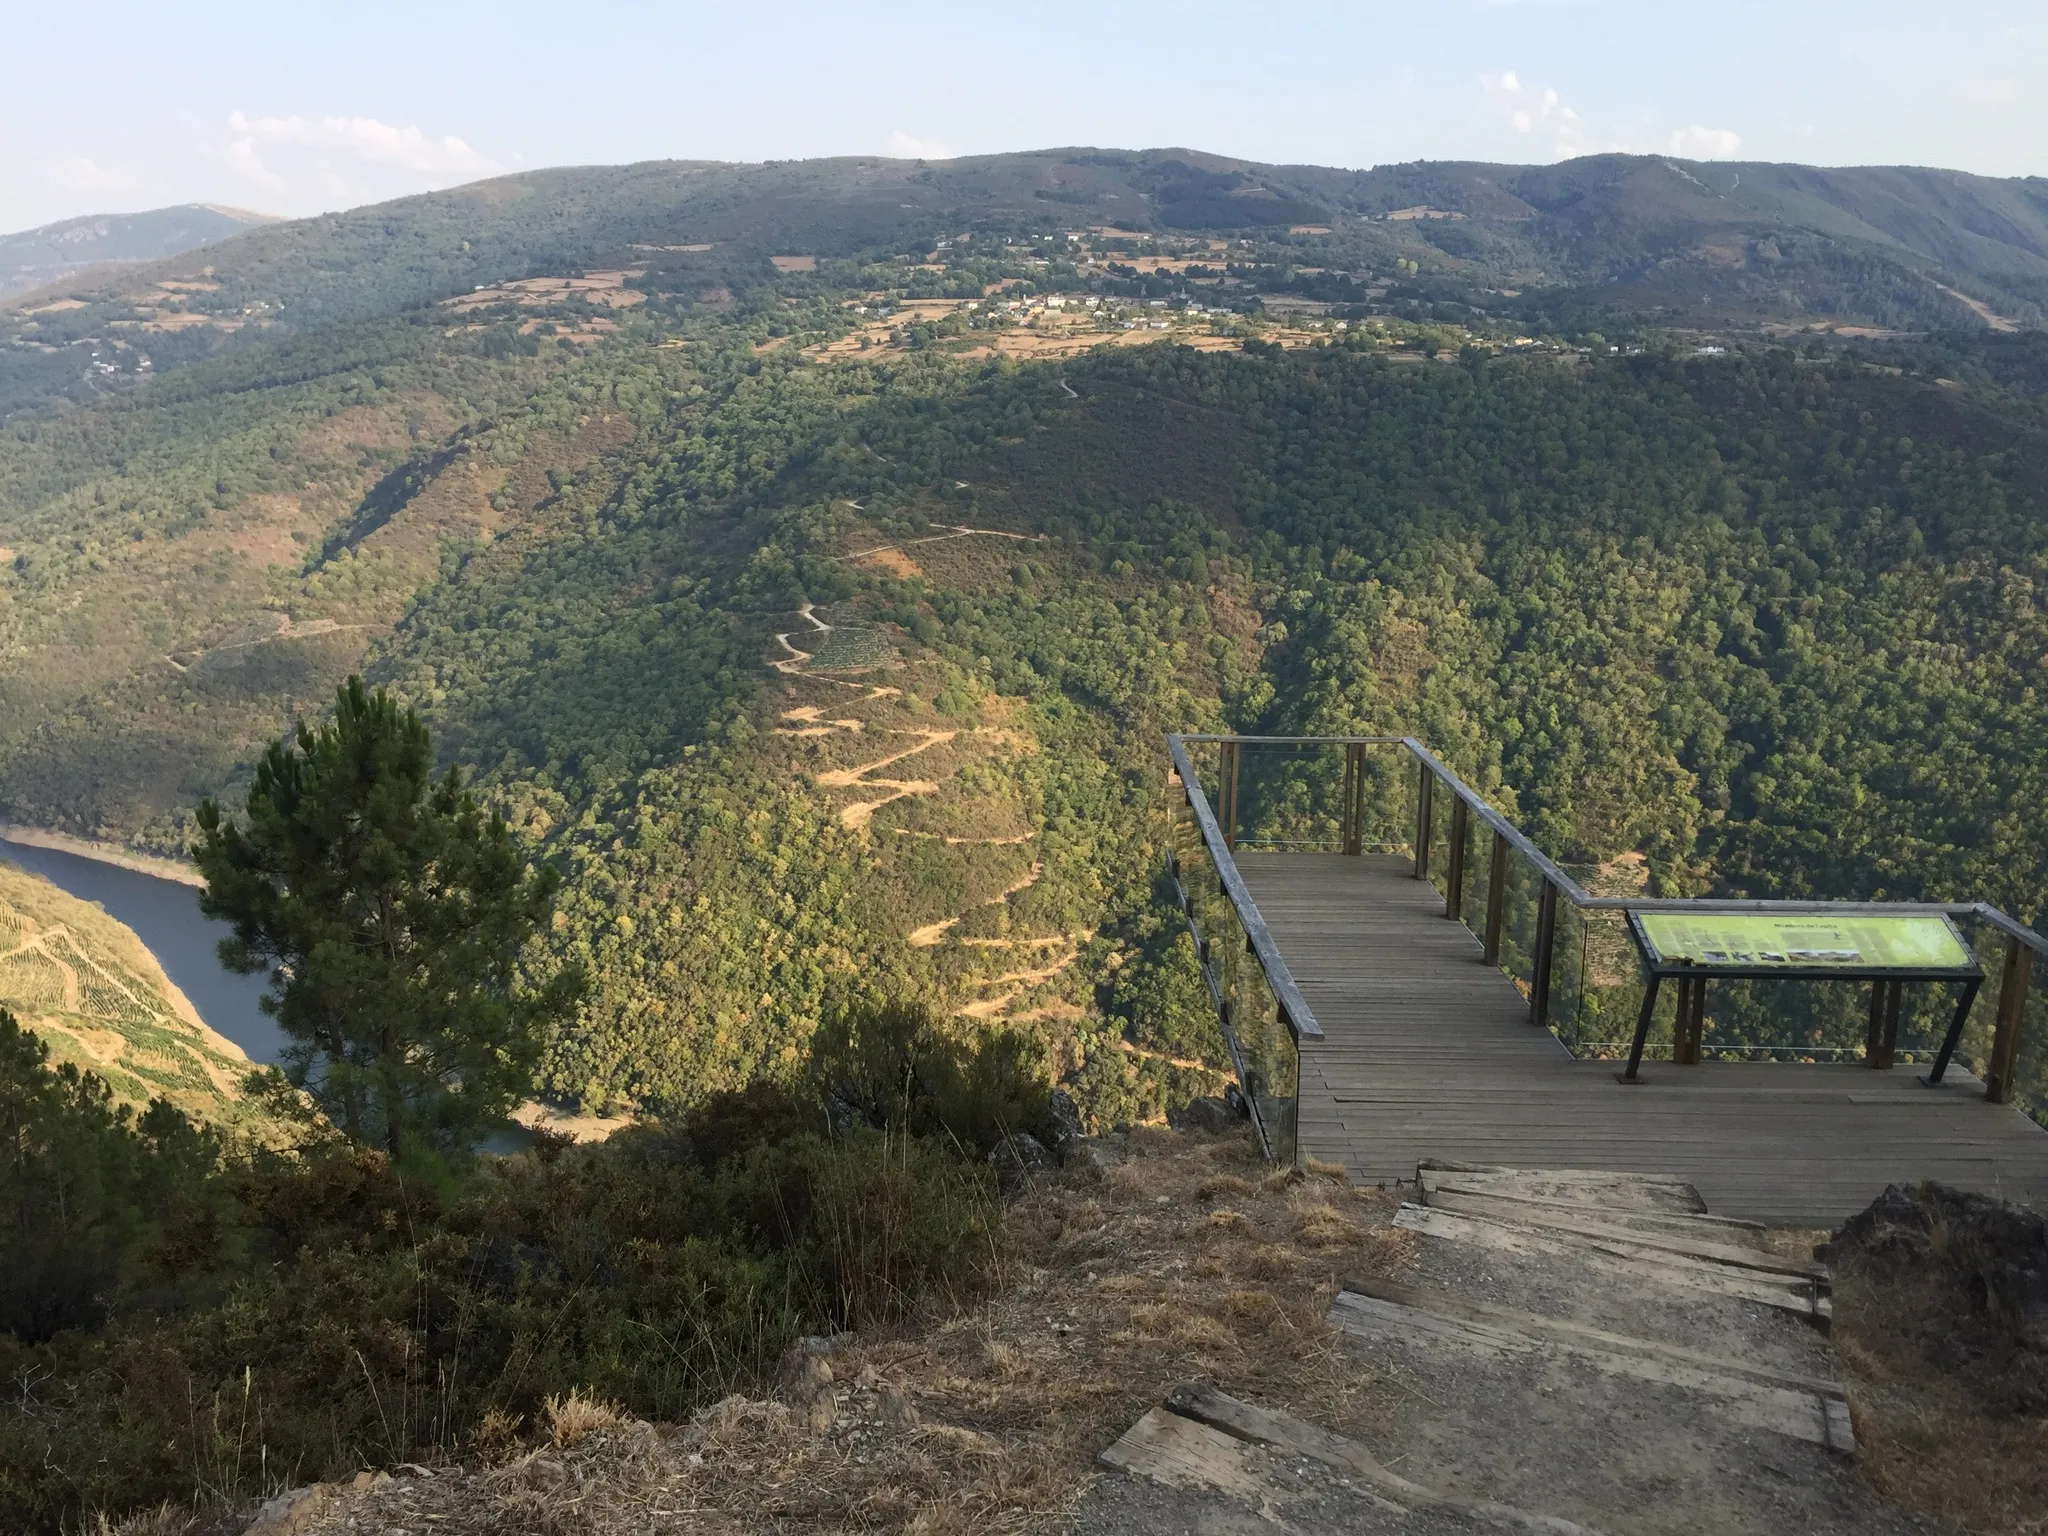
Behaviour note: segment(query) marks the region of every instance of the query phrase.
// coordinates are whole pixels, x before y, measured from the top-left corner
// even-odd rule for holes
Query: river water
[[[263,976],[240,976],[223,968],[217,958],[217,943],[231,932],[228,924],[204,918],[197,905],[197,888],[63,851],[0,841],[0,858],[51,881],[75,897],[101,905],[108,914],[131,929],[210,1027],[241,1047],[253,1063],[264,1064],[279,1061],[285,1039],[275,1022],[259,1010],[258,1000],[267,988]]]

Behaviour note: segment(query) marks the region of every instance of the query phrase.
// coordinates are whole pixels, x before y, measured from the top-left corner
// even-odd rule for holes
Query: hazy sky
[[[1278,6],[1045,1],[1033,4],[669,3],[389,0],[206,1],[0,0],[0,231],[83,213],[209,200],[299,216],[534,166],[675,157],[753,159],[860,153],[943,156],[1063,145],[1190,146],[1258,159],[1362,166],[1428,157],[1539,161],[1604,149],[1824,163],[1922,163],[2004,175],[2048,173],[2048,4],[2041,0],[1691,0],[1415,0]]]

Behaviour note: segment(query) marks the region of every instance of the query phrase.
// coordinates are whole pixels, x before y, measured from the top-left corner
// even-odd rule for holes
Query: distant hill
[[[1133,151],[1075,148],[929,162],[865,157],[752,164],[682,161],[540,170],[294,222],[197,207],[55,225],[0,241],[1,296],[34,273],[43,286],[10,314],[0,302],[0,415],[101,397],[138,379],[268,338],[400,313],[496,283],[587,268],[687,267],[710,282],[752,279],[770,256],[850,257],[922,246],[967,231],[1018,234],[1105,227],[1167,237],[1208,234],[1254,245],[1265,291],[1318,304],[1387,299],[1413,317],[1448,319],[1474,306],[1530,330],[1583,335],[1622,317],[1692,329],[1828,326],[1890,331],[2035,329],[2048,323],[2048,181],[1906,167],[1824,168],[1602,154],[1542,167],[1427,161],[1365,170],[1267,165],[1178,148]],[[230,248],[182,248],[247,229]],[[49,274],[63,268],[77,280],[52,288]]]
[[[0,237],[0,297],[44,287],[89,268],[108,263],[131,263],[172,257],[273,220],[271,216],[223,206],[187,204],[132,214],[87,215]]]

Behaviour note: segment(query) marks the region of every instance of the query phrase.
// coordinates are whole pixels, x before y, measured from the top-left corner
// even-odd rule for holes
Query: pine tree
[[[522,957],[550,915],[559,877],[553,869],[532,870],[502,816],[482,812],[455,768],[436,777],[429,731],[416,713],[352,676],[339,688],[333,720],[272,743],[260,761],[239,824],[210,800],[201,805],[195,858],[208,883],[200,906],[235,929],[221,945],[222,963],[245,974],[268,969],[273,988],[263,1001],[290,1039],[284,1070],[351,1140],[400,1153],[460,1151],[497,1126],[528,1089],[547,1025],[570,1015],[581,989],[581,973],[565,968],[537,987],[522,976]]]

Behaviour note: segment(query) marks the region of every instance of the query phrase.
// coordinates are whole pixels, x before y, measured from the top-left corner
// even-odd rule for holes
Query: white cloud
[[[955,158],[957,153],[953,148],[935,140],[918,138],[898,128],[890,134],[885,153],[892,157],[901,158],[945,160]]]
[[[1655,145],[1662,135],[1649,113],[1634,127],[1641,137],[1632,143],[1628,137],[1591,124],[1563,100],[1557,88],[1524,83],[1514,70],[1479,75],[1481,91],[1506,126],[1557,159],[1597,153],[1637,153],[1636,144]],[[1731,157],[1739,152],[1743,140],[1734,130],[1692,124],[1668,133],[1668,153],[1678,158],[1707,159]]]
[[[224,156],[230,166],[251,181],[271,191],[287,190],[289,184],[285,178],[269,169],[264,163],[252,137],[244,137],[229,143]]]
[[[398,127],[369,117],[251,117],[237,110],[229,116],[229,126],[245,143],[283,145],[341,156],[363,163],[387,165],[426,175],[483,176],[497,172],[501,167],[456,136],[430,137],[416,126]]]
[[[1539,88],[1523,84],[1514,70],[1483,74],[1478,78],[1482,89],[1510,128],[1518,134],[1546,140],[1552,157],[1563,158],[1590,152],[1593,146],[1580,115],[1562,100],[1558,91],[1551,87]]]
[[[1740,135],[1731,130],[1710,128],[1696,123],[1670,133],[1669,152],[1675,157],[1693,159],[1731,158],[1739,152],[1742,141]]]
[[[124,173],[104,166],[85,156],[66,156],[49,168],[49,178],[64,189],[83,192],[122,192],[134,188],[137,184],[133,178]]]

